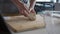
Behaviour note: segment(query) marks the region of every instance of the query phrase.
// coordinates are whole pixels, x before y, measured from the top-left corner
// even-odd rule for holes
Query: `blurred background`
[[[52,10],[59,11],[60,10],[60,6],[59,8],[60,4],[60,0],[36,0],[36,2],[35,9],[36,13],[41,12],[47,10],[54,11]],[[4,13],[2,14],[6,13],[11,14],[9,13],[14,14],[14,13],[17,14],[19,13],[17,7],[9,0],[0,0],[0,13]]]
[[[36,13],[46,11],[46,10],[53,11],[60,11],[60,6],[59,8],[60,4],[60,0],[36,0],[36,4],[34,10],[35,8]],[[17,7],[9,0],[0,0],[0,13],[3,14],[7,14],[5,13],[10,14],[19,14]]]

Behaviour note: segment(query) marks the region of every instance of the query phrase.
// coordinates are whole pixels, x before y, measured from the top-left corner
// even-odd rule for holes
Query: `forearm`
[[[31,0],[30,3],[30,7],[28,8],[33,9],[34,8],[36,1],[35,0]]]
[[[20,8],[26,10],[26,8],[25,8],[23,3],[17,0],[10,0],[18,7],[16,8]]]

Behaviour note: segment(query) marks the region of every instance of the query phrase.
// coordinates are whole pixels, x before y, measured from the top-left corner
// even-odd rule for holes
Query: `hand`
[[[32,13],[36,13],[33,7],[32,8],[28,8],[28,7],[24,5],[25,8],[27,8],[22,10],[24,10],[23,12],[24,16],[27,16],[25,17],[30,16],[28,14]]]
[[[29,14],[28,11],[24,10],[23,13],[24,16],[28,17],[30,13],[32,13],[36,14],[35,10],[33,8],[30,12]]]

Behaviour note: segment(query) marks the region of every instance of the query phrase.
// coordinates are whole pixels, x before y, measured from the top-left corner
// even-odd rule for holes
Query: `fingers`
[[[28,14],[33,13],[36,14],[35,10],[33,8],[30,12],[30,13],[29,12],[25,10],[23,11],[23,15],[27,17],[30,15]]]
[[[34,9],[33,9],[29,12],[33,13],[36,13]]]
[[[29,18],[29,19],[33,21],[34,19],[35,21],[36,14],[33,10],[31,13],[29,13],[25,11],[23,12],[25,13],[24,16],[25,16]],[[33,13],[32,14],[32,12],[33,12]]]
[[[26,9],[25,8],[26,12],[30,13],[27,7],[28,6],[24,6]]]
[[[24,16],[28,17],[28,15],[29,13],[25,11],[23,11],[24,15]]]

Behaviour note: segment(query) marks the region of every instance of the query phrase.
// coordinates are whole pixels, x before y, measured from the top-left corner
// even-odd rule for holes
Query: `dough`
[[[36,13],[30,13],[28,18],[32,21],[34,21],[36,18]]]

